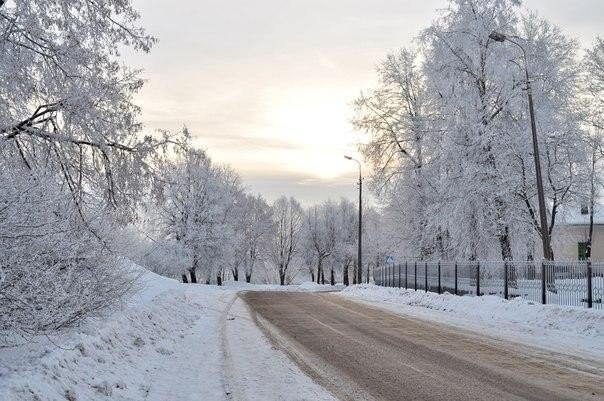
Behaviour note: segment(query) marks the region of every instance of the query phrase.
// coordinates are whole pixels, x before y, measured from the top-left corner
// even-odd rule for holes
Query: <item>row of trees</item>
[[[404,49],[389,55],[377,68],[379,84],[356,99],[355,128],[368,132],[369,142],[361,148],[364,156],[374,169],[373,184],[384,204],[386,215],[396,226],[400,253],[422,259],[530,259],[541,256],[535,252],[541,242],[541,236],[526,89],[525,62],[521,49],[507,42],[501,43],[490,38],[492,32],[503,32],[524,48],[535,105],[549,226],[547,232],[551,236],[563,210],[589,204],[592,217],[602,182],[602,122],[604,95],[604,42],[599,38],[583,57],[578,54],[579,44],[538,14],[523,12],[518,0],[450,0],[448,6],[417,38],[417,47]]]
[[[205,151],[192,148],[189,144],[189,133],[185,130],[180,142],[171,147],[171,158],[166,158],[155,167],[158,178],[153,181],[151,194],[144,203],[141,221],[134,225],[138,244],[129,244],[126,248],[133,259],[161,274],[193,282],[219,283],[227,279],[286,284],[297,278],[307,277],[318,283],[341,281],[345,283],[361,281],[363,273],[356,266],[357,206],[349,200],[329,201],[305,210],[295,198],[281,197],[270,205],[261,195],[253,195],[244,188],[238,175],[230,168],[213,163]],[[366,221],[373,222],[372,230],[365,230],[371,244],[372,235],[380,226],[378,213],[368,208]],[[352,268],[353,279],[348,278]]]
[[[213,282],[229,277],[239,280],[288,283],[309,265],[314,279],[322,281],[329,265],[332,283],[337,274],[347,275],[353,259],[354,206],[347,201],[331,202],[305,212],[295,199],[282,197],[269,206],[264,199],[245,190],[238,175],[230,168],[214,164],[204,151],[193,148],[188,130],[175,134],[142,135],[138,107],[132,99],[143,83],[138,72],[122,64],[120,49],[149,52],[156,40],[137,24],[139,16],[128,0],[90,0],[0,1],[0,206],[0,347],[40,333],[53,332],[118,303],[131,288],[137,276],[122,259],[128,256],[159,273],[179,278],[186,271],[187,280]]]

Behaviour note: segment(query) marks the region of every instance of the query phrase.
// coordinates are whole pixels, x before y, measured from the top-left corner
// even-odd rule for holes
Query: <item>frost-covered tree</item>
[[[382,266],[385,262],[386,257],[390,255],[395,256],[401,259],[408,255],[401,255],[397,250],[402,248],[397,242],[395,232],[399,231],[396,225],[389,221],[390,216],[374,208],[366,208],[363,213],[363,251],[364,259],[369,263],[364,267],[369,271],[373,268]],[[391,232],[391,228],[395,229]],[[397,210],[397,215],[400,216]]]
[[[334,249],[328,260],[331,271],[331,283],[334,284],[335,278],[334,269],[339,270],[341,267],[342,273],[342,280],[345,285],[350,285],[350,279],[349,273],[351,266],[353,269],[353,283],[357,282],[359,276],[358,272],[357,257],[358,231],[358,207],[350,200],[343,198],[336,204],[336,233]]]
[[[325,284],[324,269],[326,260],[333,252],[336,245],[337,229],[337,206],[334,201],[328,200],[320,205],[309,208],[306,213],[306,246],[313,251],[309,253],[315,255],[311,258],[316,262],[316,282]]]
[[[103,198],[108,205],[115,208],[135,201],[144,184],[144,158],[154,147],[151,138],[140,138],[139,108],[133,102],[132,97],[143,84],[138,72],[125,66],[119,59],[119,46],[125,46],[147,52],[155,40],[137,25],[138,15],[129,1],[115,0],[88,1],[84,0],[52,0],[41,2],[27,0],[0,2],[0,143],[5,157],[30,169],[42,168],[53,171],[71,193],[78,207],[86,207],[86,192]]]
[[[594,226],[594,215],[598,205],[597,201],[601,195],[604,184],[604,40],[598,37],[594,42],[593,48],[587,50],[583,61],[584,71],[582,82],[583,96],[580,106],[585,112],[585,118],[586,144],[589,150],[589,159],[585,175],[587,184],[584,190],[583,200],[588,206],[589,210],[588,253],[587,258],[591,257]]]
[[[147,52],[154,41],[138,24],[138,15],[128,0],[73,1],[61,0],[0,1],[0,185],[0,303],[1,307],[0,330],[31,334],[55,330],[84,318],[93,312],[118,301],[132,280],[113,253],[110,235],[115,225],[134,218],[134,209],[151,178],[149,164],[159,145],[157,141],[139,136],[138,108],[131,99],[143,83],[137,72],[123,65],[118,52],[119,46]]]
[[[294,258],[299,251],[302,233],[302,228],[304,220],[304,213],[300,204],[295,198],[282,196],[273,203],[272,208],[272,232],[269,248],[269,257],[278,274],[280,285],[285,285],[288,275],[288,270]]]
[[[216,274],[222,277],[222,273],[229,249],[233,246],[237,206],[237,200],[241,198],[242,189],[239,176],[227,167],[215,165],[204,151],[185,147],[175,149],[177,157],[173,160],[168,158],[160,168],[161,178],[156,181],[155,200],[159,220],[156,224],[160,231],[159,241],[178,246],[181,256],[180,270],[188,270],[192,282],[197,282],[197,272],[201,273],[206,282],[212,281]]]
[[[393,207],[398,204],[403,224],[399,227],[407,238],[408,246],[423,259],[432,254],[432,244],[433,240],[427,232],[427,210],[425,206],[431,193],[429,172],[427,172],[434,135],[431,129],[430,110],[416,50],[403,49],[396,53],[389,55],[377,68],[379,83],[376,88],[361,96],[355,101],[356,115],[353,121],[354,128],[367,132],[370,137],[369,143],[361,146],[362,153],[373,169],[372,183],[374,190]]]
[[[270,236],[272,227],[272,211],[270,207],[261,195],[250,195],[246,194],[242,199],[243,201],[238,206],[238,214],[234,228],[236,232],[234,234],[239,236],[239,241],[236,246],[238,255],[242,258],[241,262],[245,275],[246,282],[251,282],[253,273],[258,261],[266,259],[267,250],[269,247]]]
[[[430,227],[456,256],[469,259],[488,258],[495,238],[499,241],[501,258],[508,259],[512,257],[509,230],[511,219],[508,207],[513,190],[506,180],[510,175],[506,170],[509,164],[507,124],[502,113],[510,99],[514,82],[504,59],[507,50],[489,38],[491,32],[497,30],[509,32],[517,22],[515,8],[519,3],[514,0],[452,0],[440,16],[421,36],[426,59],[423,65],[427,89],[439,114],[438,128],[441,133],[438,148],[438,198],[429,210],[438,214],[439,220],[432,219]]]
[[[585,88],[591,97],[593,112],[598,119],[594,118],[593,123],[604,129],[604,127],[601,121],[604,108],[604,39],[597,37],[594,42],[593,47],[587,51],[584,59],[585,73],[584,77],[585,81]]]
[[[315,267],[318,261],[317,254],[310,240],[310,229],[311,227],[308,223],[308,210],[306,210],[304,216],[304,223],[302,229],[302,238],[300,250],[300,260],[303,266],[303,269],[307,271],[311,282],[315,282]]]
[[[578,43],[567,36],[557,27],[534,13],[529,13],[521,18],[518,33],[527,52],[527,61],[535,107],[546,198],[549,227],[547,231],[551,237],[556,225],[560,209],[576,203],[575,193],[583,180],[577,173],[585,168],[588,152],[584,140],[584,131],[581,126],[581,115],[574,107],[580,83],[579,78],[580,66],[577,59]],[[528,128],[524,134],[519,130],[518,140],[513,143],[518,162],[516,170],[521,172],[522,178],[518,193],[525,206],[525,220],[531,222],[536,234],[541,235],[541,228],[535,217],[538,210],[535,199],[534,169],[529,173],[527,186],[525,166],[532,165],[532,153],[522,140],[529,135]],[[510,113],[518,121],[524,121],[524,127],[530,126],[527,114],[528,104],[515,101],[514,106],[523,106]],[[519,98],[525,101],[526,96]],[[550,253],[555,256],[550,248]]]
[[[549,219],[548,233],[551,237],[560,207],[572,202],[581,180],[577,175],[584,167],[586,156],[580,115],[574,107],[578,84],[577,44],[548,21],[532,13],[525,14],[517,0],[449,0],[448,5],[419,37],[419,56],[405,50],[388,57],[378,70],[380,80],[377,89],[357,100],[355,126],[369,133],[369,142],[360,148],[375,170],[374,181],[379,189],[388,188],[389,196],[382,197],[389,220],[399,225],[394,232],[410,257],[422,258],[504,259],[532,257],[540,235],[530,123],[526,92],[529,86],[524,76],[527,68],[537,117],[538,137]],[[490,36],[494,32],[503,32],[511,40],[501,43]]]

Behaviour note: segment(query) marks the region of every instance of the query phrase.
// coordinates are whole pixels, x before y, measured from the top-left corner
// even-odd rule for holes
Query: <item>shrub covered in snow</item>
[[[110,306],[121,298],[131,286],[132,275],[124,271],[116,258],[104,246],[97,236],[108,236],[106,231],[112,227],[101,219],[91,219],[84,223],[74,207],[72,198],[52,182],[52,178],[42,174],[23,176],[0,171],[0,298],[0,346],[21,340],[35,334],[51,332],[76,322],[98,310]]]

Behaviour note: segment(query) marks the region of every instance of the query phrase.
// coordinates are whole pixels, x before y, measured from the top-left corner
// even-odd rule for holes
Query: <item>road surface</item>
[[[603,400],[602,388],[604,373],[604,361],[589,361],[497,340],[447,326],[393,314],[330,294],[271,292],[248,292],[240,295],[248,304],[256,322],[274,344],[290,355],[308,375],[328,389],[341,400],[448,400]]]

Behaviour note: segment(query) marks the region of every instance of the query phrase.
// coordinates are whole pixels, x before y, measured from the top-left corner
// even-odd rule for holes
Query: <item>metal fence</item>
[[[493,295],[508,299],[519,297],[539,303],[564,305],[603,309],[604,287],[604,262],[540,262],[536,261],[516,262],[491,261],[457,262],[437,262],[410,261],[400,264],[374,268],[373,273],[375,285],[420,290],[442,294],[446,292],[457,295]]]

